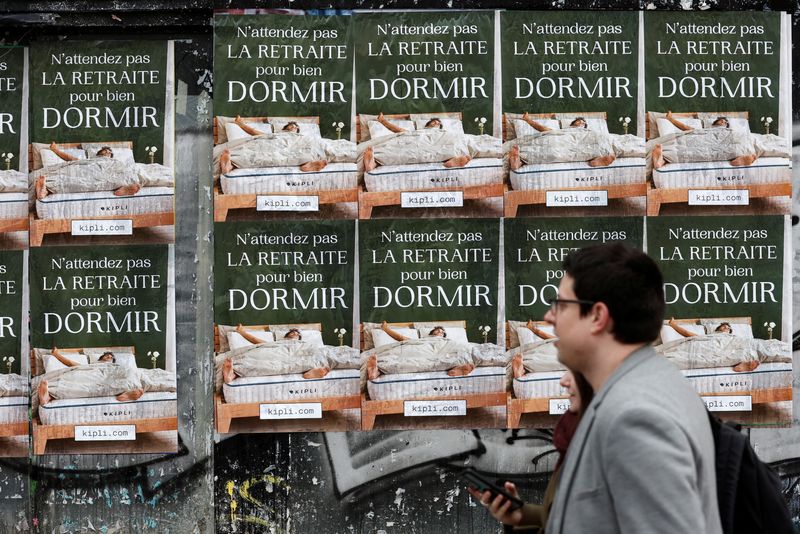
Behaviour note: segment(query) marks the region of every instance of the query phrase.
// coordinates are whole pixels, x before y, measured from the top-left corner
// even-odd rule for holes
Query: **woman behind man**
[[[555,468],[548,483],[542,504],[527,504],[515,510],[510,510],[512,502],[499,494],[493,499],[490,491],[482,493],[471,487],[467,491],[487,509],[490,514],[504,525],[504,532],[509,533],[526,532],[544,534],[548,516],[559,482],[561,469],[570,443],[586,407],[591,403],[594,393],[590,385],[582,375],[567,370],[560,380],[560,385],[568,391],[570,407],[561,417],[556,425],[553,436],[553,444],[559,455]],[[513,496],[518,496],[515,484],[505,481],[505,490]]]

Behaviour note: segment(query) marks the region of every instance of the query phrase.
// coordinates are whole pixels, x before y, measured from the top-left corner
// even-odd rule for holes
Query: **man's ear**
[[[598,302],[594,304],[589,312],[589,317],[591,318],[590,329],[590,333],[594,334],[598,334],[606,331],[610,333],[613,331],[613,319],[606,304],[602,302]]]

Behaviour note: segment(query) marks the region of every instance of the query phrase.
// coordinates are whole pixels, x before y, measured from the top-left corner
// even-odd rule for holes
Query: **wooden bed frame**
[[[45,425],[40,422],[38,413],[34,413],[31,419],[32,427],[33,449],[34,454],[39,455],[45,454],[47,442],[54,439],[71,439],[75,437],[74,426],[93,425],[93,424],[105,426],[135,425],[136,434],[173,430],[177,430],[178,424],[177,417],[148,418],[119,421],[108,423],[101,422],[97,423],[90,422],[64,425]],[[80,353],[85,348],[59,348],[60,353]],[[31,369],[35,372],[37,368],[35,350],[30,350],[31,358]],[[129,350],[131,347],[107,347],[111,351]],[[39,394],[35,391],[31,391],[32,395]]]
[[[666,189],[656,187],[652,175],[647,182],[647,216],[658,216],[662,204],[671,203],[688,203],[688,195],[690,187]],[[782,196],[791,198],[792,192],[792,186],[791,181],[777,183],[767,184],[735,185],[696,188],[694,189],[715,190],[749,190],[749,199]],[[737,118],[749,119],[749,112],[721,112],[717,113],[711,112],[706,114]],[[697,118],[698,112],[672,113],[677,118]],[[651,140],[650,121],[648,116],[646,123],[646,139]]]
[[[291,196],[317,196],[319,205],[334,204],[345,202],[359,202],[359,188],[335,190],[276,192],[270,192],[255,194],[224,194],[218,182],[214,185],[214,222],[224,222],[227,218],[229,210],[238,209],[255,209],[257,204],[257,196],[262,195]],[[213,137],[215,147],[219,141],[219,131],[220,125],[217,117],[215,115],[213,125]],[[305,119],[312,118],[316,124],[319,124],[319,116],[312,117],[280,117],[284,119]],[[246,121],[263,121],[269,117],[241,117]]]
[[[552,399],[564,399],[568,398],[567,396],[555,397],[538,397],[527,399],[518,399],[513,396],[513,389],[508,393],[507,408],[507,428],[512,429],[519,428],[522,415],[526,413],[549,413],[549,401]],[[511,350],[510,343],[510,326],[508,321],[506,321],[506,332],[507,348]],[[536,327],[551,325],[545,321],[534,321],[533,323]]]
[[[373,430],[376,416],[380,415],[399,414],[404,413],[404,403],[406,399],[373,401],[368,398],[368,393],[365,389],[361,396],[362,430]],[[466,409],[499,406],[505,406],[507,402],[507,394],[505,390],[495,393],[471,394],[461,395],[457,397],[437,397],[433,396],[425,397],[416,397],[406,400],[434,401],[439,400],[466,400]],[[397,323],[388,323],[388,326],[395,328],[413,328],[413,322],[401,322]],[[365,341],[363,322],[360,326],[361,338],[361,351],[365,350]],[[466,321],[459,321],[463,324],[462,328],[466,328]],[[444,323],[453,323],[453,321],[444,321]]]
[[[52,234],[71,233],[71,223],[73,219],[39,219],[34,204],[29,217],[29,240],[30,246],[41,246],[45,235]],[[132,228],[140,228],[169,225],[174,225],[174,210],[170,212],[152,213],[122,216],[94,216],[86,218],[93,220],[132,220]],[[110,146],[114,147],[133,148],[132,141],[122,142],[105,142]],[[57,143],[58,148],[80,148],[83,143]],[[34,169],[33,146],[29,144],[29,168]],[[100,145],[104,142],[97,142]]]
[[[224,401],[221,391],[215,391],[214,398],[215,425],[218,433],[223,434],[229,433],[232,420],[238,418],[259,418],[261,402],[253,403],[243,403],[231,404]],[[358,395],[351,396],[321,397],[298,399],[274,399],[273,403],[321,403],[323,412],[359,408],[362,402]],[[321,331],[323,326],[319,323],[299,323],[297,324],[285,324],[279,325],[282,327]],[[220,338],[219,327],[215,324],[214,331],[214,342],[215,354],[220,351]],[[269,332],[269,325],[242,325],[247,329],[262,329]]]
[[[708,393],[698,392],[700,396],[750,396],[752,404],[761,404],[792,400],[792,385],[780,388],[757,389],[740,391]],[[679,319],[675,319],[675,323],[697,325],[702,320],[711,320],[723,322],[729,322],[734,328],[736,324],[747,324],[752,325],[752,321],[751,317],[723,317],[719,318],[707,318],[699,319],[695,318]],[[670,320],[665,320],[664,325],[668,324]]]
[[[545,204],[547,189],[514,190],[509,183],[506,189],[504,203],[504,217],[516,217],[519,206]],[[556,189],[560,191],[607,191],[609,200],[614,199],[645,196],[647,192],[647,187],[645,181],[641,183],[634,184],[599,186],[586,186],[562,188]],[[600,118],[607,121],[607,112],[584,112],[575,114],[588,118]],[[556,119],[556,113],[530,113],[529,116],[534,119]],[[503,113],[503,141],[507,140],[509,126],[507,116]]]
[[[29,231],[29,217],[24,217],[22,218],[18,218],[0,219],[0,233],[7,233],[21,231]]]
[[[371,219],[373,207],[388,206],[396,206],[401,204],[401,195],[403,190],[369,192],[364,186],[359,193],[359,219]],[[473,200],[503,196],[505,188],[502,183],[473,186],[413,189],[413,192],[462,192],[464,200]],[[437,114],[442,118],[451,118],[462,120],[462,114],[458,112],[444,112]],[[385,114],[384,117],[388,119],[397,119],[410,120],[410,114]],[[357,132],[357,138],[360,142],[362,135],[362,128],[360,116],[357,116],[356,124]],[[436,115],[435,112],[429,115]]]

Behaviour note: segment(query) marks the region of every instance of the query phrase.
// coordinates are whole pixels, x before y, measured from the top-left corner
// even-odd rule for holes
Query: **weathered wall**
[[[471,504],[461,482],[435,465],[439,460],[468,457],[473,464],[522,481],[523,494],[531,499],[540,498],[553,458],[547,431],[416,431],[337,434],[237,435],[213,445],[211,387],[212,316],[211,309],[212,252],[210,155],[211,151],[211,0],[180,1],[101,1],[25,2],[7,0],[0,5],[0,41],[27,43],[44,35],[125,35],[181,39],[176,48],[177,83],[176,132],[177,279],[176,283],[180,453],[168,456],[50,456],[27,461],[0,459],[0,533],[30,532],[220,532],[419,533],[500,531],[484,512]],[[467,0],[456,4],[458,8],[593,9],[731,9],[786,10],[793,12],[793,40],[800,41],[800,9],[796,1],[678,0],[553,0],[549,2]],[[800,429],[752,430],[751,438],[758,451],[780,471],[795,520],[800,525]],[[217,2],[216,8],[265,7],[288,9],[411,8],[451,7],[455,1],[403,0],[316,3],[309,1],[242,2],[230,0]],[[795,179],[800,165],[800,80],[793,80]],[[794,272],[794,306],[800,306],[800,272]],[[795,250],[800,249],[800,226],[794,225]],[[795,320],[795,350],[797,355],[800,321]],[[800,215],[796,189],[794,213]]]

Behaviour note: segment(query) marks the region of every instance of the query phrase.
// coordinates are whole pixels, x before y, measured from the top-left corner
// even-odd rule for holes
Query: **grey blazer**
[[[547,534],[614,533],[645,534],[721,534],[716,491],[714,444],[705,408],[697,393],[673,364],[655,354],[652,348],[648,346],[636,351],[625,359],[596,395],[586,411],[567,452],[561,480],[546,528]]]

